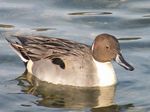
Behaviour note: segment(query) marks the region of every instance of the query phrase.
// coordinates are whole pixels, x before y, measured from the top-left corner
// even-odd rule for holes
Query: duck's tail
[[[16,53],[21,59],[24,63],[27,63],[30,59],[25,48],[24,49],[23,45],[17,42],[11,41],[10,39],[6,38],[6,39],[10,44],[13,49]]]

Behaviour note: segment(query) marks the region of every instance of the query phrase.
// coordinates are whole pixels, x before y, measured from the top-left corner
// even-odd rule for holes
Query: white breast
[[[99,80],[99,86],[103,86],[101,87],[114,85],[118,82],[117,81],[116,75],[111,62],[104,62],[104,63],[96,61],[97,60],[93,59],[94,62],[96,67],[97,72],[97,76]]]

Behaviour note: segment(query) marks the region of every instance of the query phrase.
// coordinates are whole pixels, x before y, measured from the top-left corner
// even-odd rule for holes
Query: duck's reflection
[[[18,84],[22,87],[22,91],[25,93],[32,94],[40,98],[35,102],[37,105],[49,107],[53,107],[60,108],[58,107],[69,108],[79,108],[92,107],[91,111],[94,112],[101,112],[99,111],[106,112],[104,111],[109,112],[120,112],[118,111],[122,109],[120,108],[125,108],[133,106],[132,104],[130,105],[119,106],[114,103],[115,92],[116,86],[103,87],[99,88],[100,87],[85,88],[68,86],[56,85],[40,81],[38,81],[38,86],[36,85],[31,85],[25,82],[27,82],[28,81],[21,77],[17,79],[19,83]]]
[[[92,112],[125,112],[131,108],[135,106],[132,104],[126,104],[124,105],[112,105],[105,107],[92,108],[91,111]]]

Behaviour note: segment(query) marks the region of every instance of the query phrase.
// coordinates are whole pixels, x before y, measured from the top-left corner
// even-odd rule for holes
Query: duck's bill
[[[120,52],[119,54],[117,54],[115,61],[120,65],[126,69],[127,70],[133,71],[134,70],[134,66],[133,68],[129,63],[126,62]]]

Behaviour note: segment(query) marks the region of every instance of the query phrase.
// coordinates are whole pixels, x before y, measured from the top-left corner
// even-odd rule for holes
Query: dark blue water
[[[149,96],[150,88],[150,43],[150,1],[148,0],[84,0],[27,0],[23,1],[19,0],[0,0],[0,112],[44,112],[48,111],[53,112],[90,112],[103,112],[107,111],[126,112],[150,112],[150,94]],[[93,106],[95,102],[93,99],[100,99],[97,88],[92,94],[91,90],[85,90],[62,87],[65,88],[61,91],[56,87],[51,86],[46,90],[54,90],[48,93],[48,99],[44,97],[47,91],[36,88],[31,88],[15,80],[18,77],[24,72],[24,65],[16,54],[12,50],[4,38],[12,34],[39,35],[52,36],[69,39],[82,42],[90,45],[97,34],[103,33],[105,32],[114,35],[119,39],[124,56],[136,69],[132,72],[126,71],[121,67],[114,63],[115,68],[119,82],[114,93],[113,106],[109,106],[102,108]],[[57,93],[62,92],[61,95]],[[107,97],[107,94],[103,94]],[[96,96],[93,98],[90,96]]]

